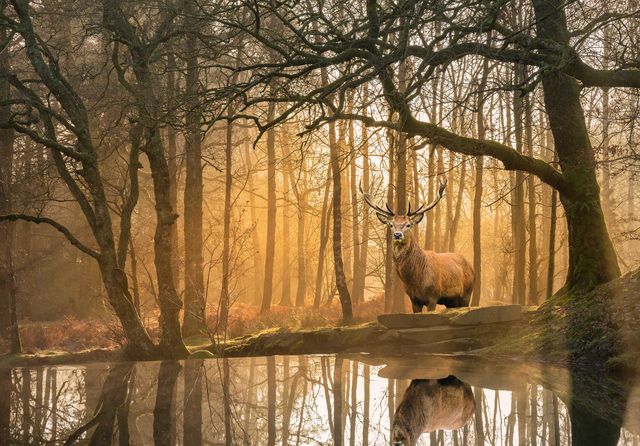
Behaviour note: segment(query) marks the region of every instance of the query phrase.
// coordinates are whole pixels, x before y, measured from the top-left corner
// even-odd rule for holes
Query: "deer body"
[[[411,300],[413,312],[420,313],[425,305],[430,312],[436,308],[436,304],[441,304],[449,308],[468,306],[473,287],[474,273],[472,266],[462,255],[455,253],[439,253],[421,249],[415,241],[409,236],[403,243],[395,243],[393,257],[396,269],[405,289]]]
[[[393,255],[394,262],[397,272],[412,303],[412,309],[414,313],[420,313],[425,305],[429,311],[435,310],[437,304],[441,304],[449,308],[468,306],[473,288],[475,278],[473,268],[469,262],[462,256],[456,253],[439,253],[421,249],[412,237],[412,227],[420,223],[426,212],[435,207],[443,195],[446,186],[446,182],[441,182],[436,200],[425,207],[424,205],[412,212],[410,203],[408,212],[404,215],[395,215],[387,204],[386,208],[378,207],[373,201],[370,196],[362,191],[366,203],[374,209],[380,222],[389,227],[392,233],[394,250]]]

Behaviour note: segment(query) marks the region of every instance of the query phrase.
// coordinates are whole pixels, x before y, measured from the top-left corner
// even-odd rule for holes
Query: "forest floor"
[[[356,307],[356,324],[340,328],[337,302],[314,313],[305,308],[277,307],[268,315],[262,317],[254,307],[237,306],[231,316],[228,339],[219,339],[217,345],[213,345],[204,337],[187,339],[186,343],[195,358],[223,354],[227,356],[260,356],[278,354],[302,354],[370,351],[377,354],[456,353],[471,354],[487,358],[524,360],[564,366],[573,365],[619,371],[640,371],[640,270],[600,287],[585,296],[558,295],[534,311],[528,311],[522,321],[469,327],[461,330],[456,337],[436,335],[422,330],[390,330],[375,322],[376,316],[382,313],[382,297]],[[70,319],[50,324],[29,324],[22,327],[26,354],[0,357],[0,366],[19,366],[111,361],[123,360],[120,335],[108,324]],[[210,326],[215,326],[215,320],[208,320]],[[158,336],[152,326],[149,332]]]

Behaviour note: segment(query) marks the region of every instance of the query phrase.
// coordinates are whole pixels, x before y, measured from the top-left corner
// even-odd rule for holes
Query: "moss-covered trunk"
[[[607,282],[619,276],[620,272],[614,248],[608,233],[601,206],[594,153],[588,135],[584,115],[580,102],[580,89],[575,79],[558,71],[549,71],[542,76],[545,105],[554,139],[556,150],[564,178],[569,184],[569,193],[561,193],[560,198],[566,214],[569,234],[569,267],[566,282],[568,287],[577,291],[589,290],[599,284]],[[558,0],[534,0],[533,3],[537,19],[537,31],[538,37],[558,42],[562,45],[569,46],[569,35],[563,7]]]

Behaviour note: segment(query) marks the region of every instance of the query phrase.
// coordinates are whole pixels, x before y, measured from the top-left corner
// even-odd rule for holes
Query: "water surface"
[[[572,444],[633,445],[640,444],[640,387],[632,382],[624,385],[610,384],[607,376],[579,376],[563,369],[517,364],[497,364],[439,356],[421,356],[398,358],[377,358],[361,356],[293,356],[166,362],[148,362],[4,369],[0,373],[0,445],[11,444],[228,445],[388,445],[404,437],[405,444],[434,445],[568,445]]]

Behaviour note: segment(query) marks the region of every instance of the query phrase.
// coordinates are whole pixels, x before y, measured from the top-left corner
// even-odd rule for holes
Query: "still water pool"
[[[605,376],[583,374],[555,368],[514,363],[490,363],[478,359],[443,356],[415,356],[392,358],[351,355],[347,356],[301,356],[103,364],[8,369],[0,370],[0,445],[44,444],[147,445],[385,445],[401,444],[436,445],[638,445],[640,441],[640,384],[627,380],[622,384]]]

